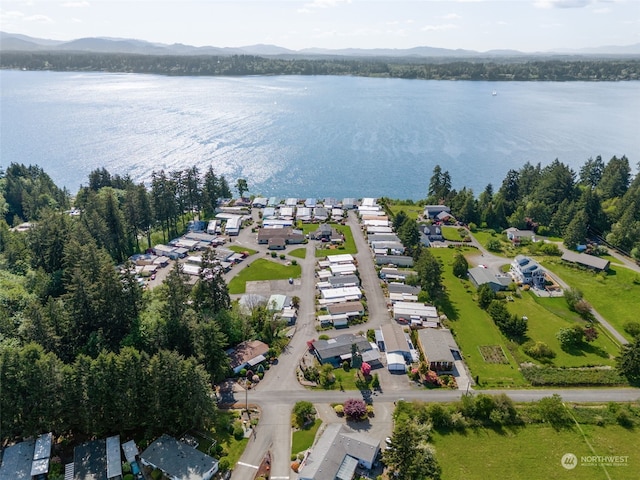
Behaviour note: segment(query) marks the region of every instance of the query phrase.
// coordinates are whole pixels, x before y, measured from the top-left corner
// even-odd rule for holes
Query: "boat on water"
[[[492,91],[492,96],[497,96],[497,91],[495,90]]]

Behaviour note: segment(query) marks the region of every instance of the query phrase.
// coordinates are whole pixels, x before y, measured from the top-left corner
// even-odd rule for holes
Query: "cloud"
[[[81,1],[72,1],[66,2],[61,4],[62,7],[69,8],[80,8],[89,7],[90,3],[89,2],[84,0],[79,0]]]
[[[606,14],[611,13],[611,9],[607,7],[602,8],[594,9],[593,12],[595,14]]]
[[[51,24],[55,22],[49,17],[45,15],[37,14],[36,15],[32,15],[27,17],[24,17],[24,21],[42,24]]]
[[[538,0],[534,2],[535,6],[539,8],[564,8],[562,9],[571,8],[583,8],[595,2],[592,0]]]
[[[20,18],[24,17],[26,15],[22,12],[18,11],[7,11],[5,12],[0,12],[0,18],[2,18],[2,20],[6,20]]]
[[[310,13],[316,11],[320,9],[331,8],[338,6],[342,4],[350,4],[352,0],[313,0],[312,2],[304,4],[302,8],[298,9],[298,13]]]
[[[457,25],[451,24],[440,24],[438,25],[427,25],[423,27],[422,27],[421,31],[444,31],[448,30],[457,29],[458,27]]]
[[[459,15],[455,13],[451,13],[440,17],[447,20],[455,20],[463,18]]]

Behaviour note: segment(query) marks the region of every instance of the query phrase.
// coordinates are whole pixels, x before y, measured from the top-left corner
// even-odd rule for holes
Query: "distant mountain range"
[[[11,51],[34,52],[57,51],[105,53],[120,53],[150,55],[217,55],[221,56],[238,55],[246,55],[288,57],[315,57],[319,56],[364,57],[406,57],[423,58],[446,57],[450,58],[491,57],[509,57],[564,55],[608,55],[635,56],[640,55],[640,43],[626,46],[605,46],[594,48],[572,50],[566,49],[543,52],[527,53],[514,50],[493,50],[482,52],[471,50],[438,48],[423,46],[406,49],[359,49],[355,48],[339,49],[329,49],[313,48],[298,50],[292,50],[278,46],[261,44],[234,48],[209,46],[199,47],[181,44],[169,44],[154,43],[141,40],[100,37],[84,38],[68,41],[60,41],[36,38],[24,35],[0,32],[0,51]]]

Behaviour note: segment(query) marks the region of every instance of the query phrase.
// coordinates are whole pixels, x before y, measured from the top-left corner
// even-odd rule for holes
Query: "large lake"
[[[640,159],[640,82],[610,83],[458,82],[341,77],[175,77],[129,74],[0,71],[0,167],[13,162],[41,165],[57,183],[74,193],[93,168],[105,167],[112,173],[129,174],[137,181],[148,181],[153,170],[172,170],[197,165],[204,171],[211,164],[218,174],[224,174],[232,186],[238,177],[247,178],[251,194],[309,197],[381,196],[418,199],[425,198],[432,170],[437,163],[450,172],[454,188],[471,187],[477,195],[490,182],[496,190],[509,169],[519,169],[526,161],[546,165],[557,158],[577,171],[585,160],[600,154],[606,161],[614,155],[627,155],[634,166]]]

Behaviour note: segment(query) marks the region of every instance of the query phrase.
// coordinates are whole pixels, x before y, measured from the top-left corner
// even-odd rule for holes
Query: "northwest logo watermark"
[[[561,461],[562,467],[568,470],[571,470],[575,468],[579,465],[582,467],[611,467],[628,466],[629,456],[619,455],[593,455],[581,456],[579,459],[574,453],[567,453],[562,456]]]

